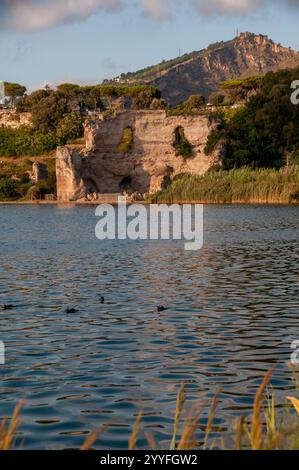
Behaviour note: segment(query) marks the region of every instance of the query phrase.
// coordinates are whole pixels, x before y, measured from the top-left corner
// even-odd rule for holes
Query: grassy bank
[[[263,169],[253,170],[246,168],[228,171],[210,171],[203,176],[187,175],[181,175],[176,177],[168,189],[160,192],[150,198],[151,203],[201,202],[209,203],[299,203],[299,166],[294,166],[293,168],[277,170],[271,169]]]

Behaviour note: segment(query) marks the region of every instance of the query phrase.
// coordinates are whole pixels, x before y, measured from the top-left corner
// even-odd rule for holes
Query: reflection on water
[[[94,238],[95,222],[94,207],[16,206],[1,206],[0,303],[15,304],[14,310],[0,312],[0,339],[6,342],[6,366],[0,366],[0,416],[9,415],[17,402],[25,397],[21,431],[25,449],[80,447],[88,431],[109,421],[110,425],[98,444],[98,448],[126,448],[134,416],[141,408],[144,412],[144,426],[160,442],[167,442],[170,438],[178,384],[185,381],[190,404],[199,402],[203,408],[209,407],[211,397],[221,388],[220,403],[217,425],[225,429],[233,416],[248,412],[257,386],[270,366],[278,362],[272,383],[283,393],[292,387],[290,374],[284,364],[290,357],[292,340],[299,339],[298,322],[298,233],[299,207],[274,207],[210,206],[205,208],[205,246],[200,252],[185,252],[183,242],[115,241],[100,242]],[[170,308],[157,315],[156,307],[160,302]],[[69,315],[63,313],[68,306],[76,307],[79,312]],[[102,306],[98,298],[104,294],[107,302]],[[145,440],[141,438],[139,445],[146,446]]]

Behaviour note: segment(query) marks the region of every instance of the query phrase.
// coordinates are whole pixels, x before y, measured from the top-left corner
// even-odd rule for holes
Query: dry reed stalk
[[[151,450],[157,450],[157,446],[155,441],[153,437],[153,436],[146,432],[145,431],[145,436],[149,445]]]
[[[197,448],[198,444],[194,438],[195,433],[198,426],[199,418],[199,414],[198,414],[193,417],[190,417],[185,424],[183,430],[182,435],[177,447],[177,450],[192,450]]]
[[[86,451],[89,450],[98,439],[106,430],[108,428],[108,424],[104,425],[100,428],[101,429],[91,431],[84,442],[80,450],[82,451]]]
[[[244,421],[245,421],[244,417],[242,417],[237,420],[236,438],[235,442],[236,448],[236,450],[240,451],[242,448],[244,432]]]
[[[298,414],[299,416],[299,400],[297,398],[293,397],[287,397],[288,400],[290,400]]]
[[[273,367],[266,375],[263,381],[256,394],[254,403],[252,419],[250,432],[249,433],[249,437],[252,450],[262,450],[263,446],[263,426],[261,416],[261,411],[264,399],[264,391],[270,381],[273,371]]]
[[[218,404],[218,398],[219,397],[215,396],[212,401],[210,412],[209,411],[208,421],[205,434],[205,438],[203,448],[203,450],[206,450],[207,448],[208,441],[210,434],[212,430],[213,424],[216,416],[216,412]]]
[[[180,418],[183,410],[186,399],[185,387],[182,383],[177,397],[176,408],[175,418],[174,425],[173,435],[171,443],[170,450],[175,450],[176,446],[176,439],[178,432],[180,422]]]
[[[7,425],[7,419],[3,419],[1,423],[0,430],[0,450],[10,450],[12,447],[14,438],[18,428],[20,424],[20,413],[22,408],[24,404],[24,401],[20,401],[18,405],[16,406],[11,419],[8,428]]]
[[[142,418],[143,414],[141,413],[139,413],[137,417],[133,428],[132,433],[129,439],[129,450],[135,450],[141,425]]]

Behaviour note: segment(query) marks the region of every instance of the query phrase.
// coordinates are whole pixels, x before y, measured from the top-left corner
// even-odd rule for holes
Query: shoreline
[[[299,202],[263,201],[256,201],[241,201],[223,202],[201,201],[183,201],[163,202],[159,201],[158,203],[153,202],[143,201],[128,202],[127,205],[144,205],[148,206],[157,204],[160,205],[165,204],[169,206],[175,204],[181,205],[185,204],[194,205],[198,204],[216,206],[235,206],[239,205],[246,206],[271,206],[276,205],[283,206],[299,206]],[[99,200],[97,201],[0,201],[0,205],[21,205],[36,206],[40,205],[42,206],[46,205],[61,206],[92,206],[106,204],[117,206],[116,200]]]

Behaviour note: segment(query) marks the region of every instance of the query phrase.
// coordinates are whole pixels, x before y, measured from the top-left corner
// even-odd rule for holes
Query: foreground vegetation
[[[32,183],[30,180],[30,175],[34,159],[8,159],[0,161],[0,201],[4,202],[23,201],[42,198],[46,194],[56,194],[56,177],[55,158],[48,158],[42,159],[47,168],[48,178],[37,183]]]
[[[248,168],[244,168],[228,171],[224,170],[210,171],[203,176],[181,175],[175,178],[171,185],[167,189],[156,194],[150,197],[150,202],[155,203],[176,203],[184,202],[223,203],[299,203],[299,165],[278,170],[272,169],[259,169],[255,170]]]
[[[299,450],[299,400],[294,396],[289,396],[277,402],[274,390],[268,393],[273,370],[269,370],[255,396],[251,416],[242,416],[234,421],[231,427],[231,433],[234,437],[229,443],[214,423],[217,415],[218,397],[214,398],[211,403],[210,411],[204,425],[199,423],[202,410],[194,409],[190,411],[185,419],[183,419],[186,397],[185,384],[181,385],[177,398],[176,408],[174,418],[173,435],[169,446],[170,450],[211,450],[215,448],[238,450]],[[15,447],[15,442],[21,420],[20,414],[25,402],[21,402],[16,408],[10,421],[4,418],[0,424],[0,450],[9,450]],[[128,443],[128,449],[133,450],[137,448],[139,435],[144,432],[142,428],[143,415],[139,412]],[[93,431],[88,435],[80,450],[90,450],[108,428],[106,424],[99,429]],[[153,450],[159,449],[159,445],[151,434],[145,432],[149,448]],[[298,384],[296,380],[296,392],[298,392]]]
[[[299,164],[299,136],[298,132],[299,122],[299,106],[291,102],[291,83],[298,79],[299,68],[289,70],[283,70],[275,73],[271,72],[264,77],[253,77],[245,79],[233,80],[220,85],[225,93],[229,93],[229,98],[240,105],[237,109],[219,108],[218,114],[221,119],[222,124],[210,134],[205,153],[210,154],[218,143],[223,143],[226,148],[226,152],[223,163],[225,169],[239,168],[243,166],[249,166],[253,168],[280,168],[287,163]]]

